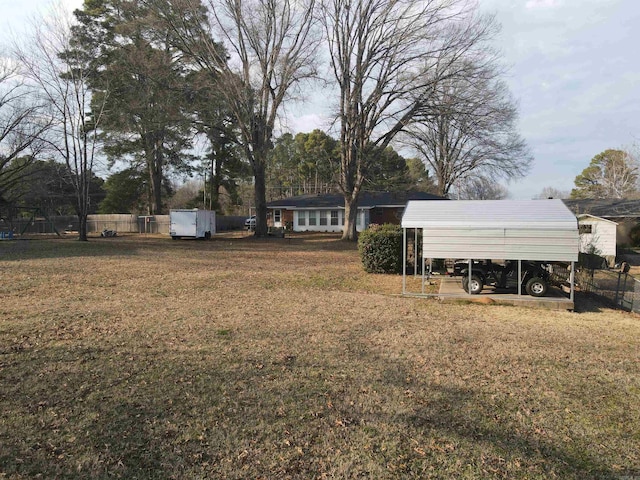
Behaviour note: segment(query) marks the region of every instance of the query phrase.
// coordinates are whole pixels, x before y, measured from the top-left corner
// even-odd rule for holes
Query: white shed
[[[422,229],[423,259],[500,259],[551,262],[555,261],[572,263],[572,285],[574,262],[578,261],[579,241],[577,218],[561,200],[516,200],[409,201],[401,221],[405,237],[408,229]],[[573,285],[570,293],[573,300]],[[405,282],[403,282],[403,293],[405,293]]]
[[[580,253],[595,254],[606,259],[607,263],[610,267],[614,265],[616,254],[616,245],[617,223],[603,218],[588,214],[577,215],[580,238]]]

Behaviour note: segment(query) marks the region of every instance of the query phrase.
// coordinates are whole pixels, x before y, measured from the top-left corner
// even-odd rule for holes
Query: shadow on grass
[[[404,413],[388,420],[398,422],[398,431],[415,432],[414,438],[432,439],[432,443],[425,444],[440,456],[459,455],[461,450],[468,449],[466,456],[476,472],[475,478],[512,478],[522,471],[524,478],[603,479],[621,479],[621,473],[602,462],[598,455],[589,453],[591,445],[580,442],[561,443],[548,440],[542,429],[523,418],[516,400],[509,398],[499,399],[500,395],[492,395],[469,388],[454,387],[427,381],[417,391],[405,390],[415,404],[412,413]],[[391,362],[381,376],[385,383],[395,383],[399,389],[408,387],[405,379],[410,379],[411,373],[399,362]],[[424,449],[418,448],[419,454],[424,455]],[[434,444],[433,439],[440,439]],[[528,474],[523,471],[528,468]]]
[[[76,239],[52,239],[22,239],[6,242],[0,242],[0,261],[15,261],[35,259],[84,257],[127,256],[136,255],[137,248],[135,244],[118,242],[114,239],[92,239],[86,242],[81,242]]]
[[[204,252],[213,251],[245,251],[255,253],[262,253],[274,251],[353,251],[357,249],[356,243],[341,241],[339,236],[327,234],[294,234],[281,238],[273,237],[259,238],[249,235],[218,235],[208,241],[200,239],[187,239],[173,240],[168,236],[150,236],[131,234],[112,238],[91,238],[86,242],[81,242],[74,238],[20,239],[0,242],[0,260],[11,261],[34,259],[84,257],[119,256],[137,255],[140,250],[161,252],[182,251]]]
[[[285,248],[289,247],[298,248],[302,250],[345,251],[350,251],[357,250],[357,242],[347,241],[342,241],[340,234],[330,233],[303,233],[288,233],[282,238],[273,236],[269,236],[261,238],[249,235],[240,238],[236,238],[232,240],[250,246],[257,246],[262,245],[277,246]],[[223,237],[213,237],[213,241],[228,241]]]
[[[604,309],[609,309],[613,308],[611,304],[605,299],[600,299],[595,296],[588,293],[582,292],[576,292],[574,304],[576,313],[587,313],[589,312],[596,313],[600,312]]]
[[[412,373],[408,363],[375,355],[355,338],[336,359],[305,361],[305,356],[275,354],[276,350],[226,357],[190,351],[153,351],[152,346],[130,345],[124,351],[118,342],[100,349],[77,346],[0,351],[0,362],[7,384],[0,398],[0,476],[60,478],[310,478],[324,475],[330,478],[530,478],[614,479],[619,477],[584,444],[563,445],[536,432],[516,416],[517,400],[492,400],[488,394],[472,389],[440,384],[428,379],[411,379]],[[219,333],[219,344],[208,347],[216,352],[233,339]]]
[[[437,400],[428,401],[428,406],[420,406],[414,413],[400,417],[400,422],[418,429],[427,437],[435,433],[441,437],[453,440],[452,444],[463,445],[472,445],[477,452],[473,460],[479,470],[490,476],[501,478],[512,478],[520,466],[530,469],[536,478],[593,479],[617,479],[619,474],[606,465],[584,445],[577,443],[562,444],[545,439],[542,434],[533,432],[535,427],[518,422],[509,407],[495,408],[486,408],[489,398],[470,389],[451,388],[439,385],[431,385],[432,394]]]

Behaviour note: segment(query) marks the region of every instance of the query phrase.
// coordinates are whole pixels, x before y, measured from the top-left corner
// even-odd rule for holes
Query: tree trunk
[[[164,162],[163,153],[163,141],[155,136],[150,136],[151,140],[151,148],[146,150],[148,168],[149,172],[150,188],[150,192],[151,196],[150,200],[149,211],[150,215],[155,215],[162,214],[162,170]]]
[[[265,174],[265,164],[257,158],[253,166],[254,172],[254,187],[256,210],[256,216],[255,237],[267,237],[267,229],[266,220],[267,216]]]
[[[150,213],[152,215],[157,215],[162,213],[162,200],[161,187],[162,177],[161,173],[154,168],[150,175],[151,185],[151,191],[152,195]]]
[[[78,240],[81,241],[88,241],[87,228],[87,223],[88,225],[87,218],[88,216],[85,212],[84,214],[80,214],[78,215],[79,219],[79,235]]]
[[[79,173],[71,172],[71,175],[75,176],[76,180],[74,183],[74,187],[76,190],[76,204],[75,209],[79,220],[78,241],[88,241],[87,228],[87,220],[89,204],[89,187],[88,174],[83,168]]]
[[[210,185],[211,185],[210,191],[211,201],[211,209],[218,211],[220,214],[222,211],[219,199],[219,194],[220,187],[222,183],[222,168],[223,158],[221,152],[217,151],[215,154],[215,169],[214,166],[214,162],[212,162],[211,179]]]
[[[357,230],[356,231],[357,223],[357,196],[351,196],[345,195],[345,224],[343,230],[342,240],[349,241],[356,241],[358,237]]]

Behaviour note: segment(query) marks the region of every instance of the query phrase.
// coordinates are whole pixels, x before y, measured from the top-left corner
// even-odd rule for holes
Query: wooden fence
[[[157,234],[169,234],[170,224],[169,215],[163,215],[147,216],[131,214],[96,214],[88,216],[88,233],[99,233],[106,229],[113,230],[119,233]],[[0,230],[12,231],[16,234],[24,233],[29,234],[44,234],[55,233],[56,229],[59,233],[78,230],[78,216],[50,216],[46,218],[40,216],[33,219],[15,219],[9,220],[3,219],[0,223]],[[244,216],[216,216],[216,232],[244,229]]]

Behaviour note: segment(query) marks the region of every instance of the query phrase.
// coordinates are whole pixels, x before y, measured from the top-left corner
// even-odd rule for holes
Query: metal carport
[[[579,240],[577,219],[561,200],[508,200],[408,201],[401,222],[404,240],[403,259],[403,295],[407,295],[406,286],[407,230],[413,229],[416,240],[418,231],[422,229],[422,263],[427,259],[468,259],[469,263],[474,259],[501,259],[518,261],[518,274],[520,279],[522,261],[567,262],[571,264],[570,281],[570,301],[574,301],[574,267],[578,260]],[[422,268],[423,288],[424,293],[425,268]],[[518,283],[518,297],[522,294]]]

